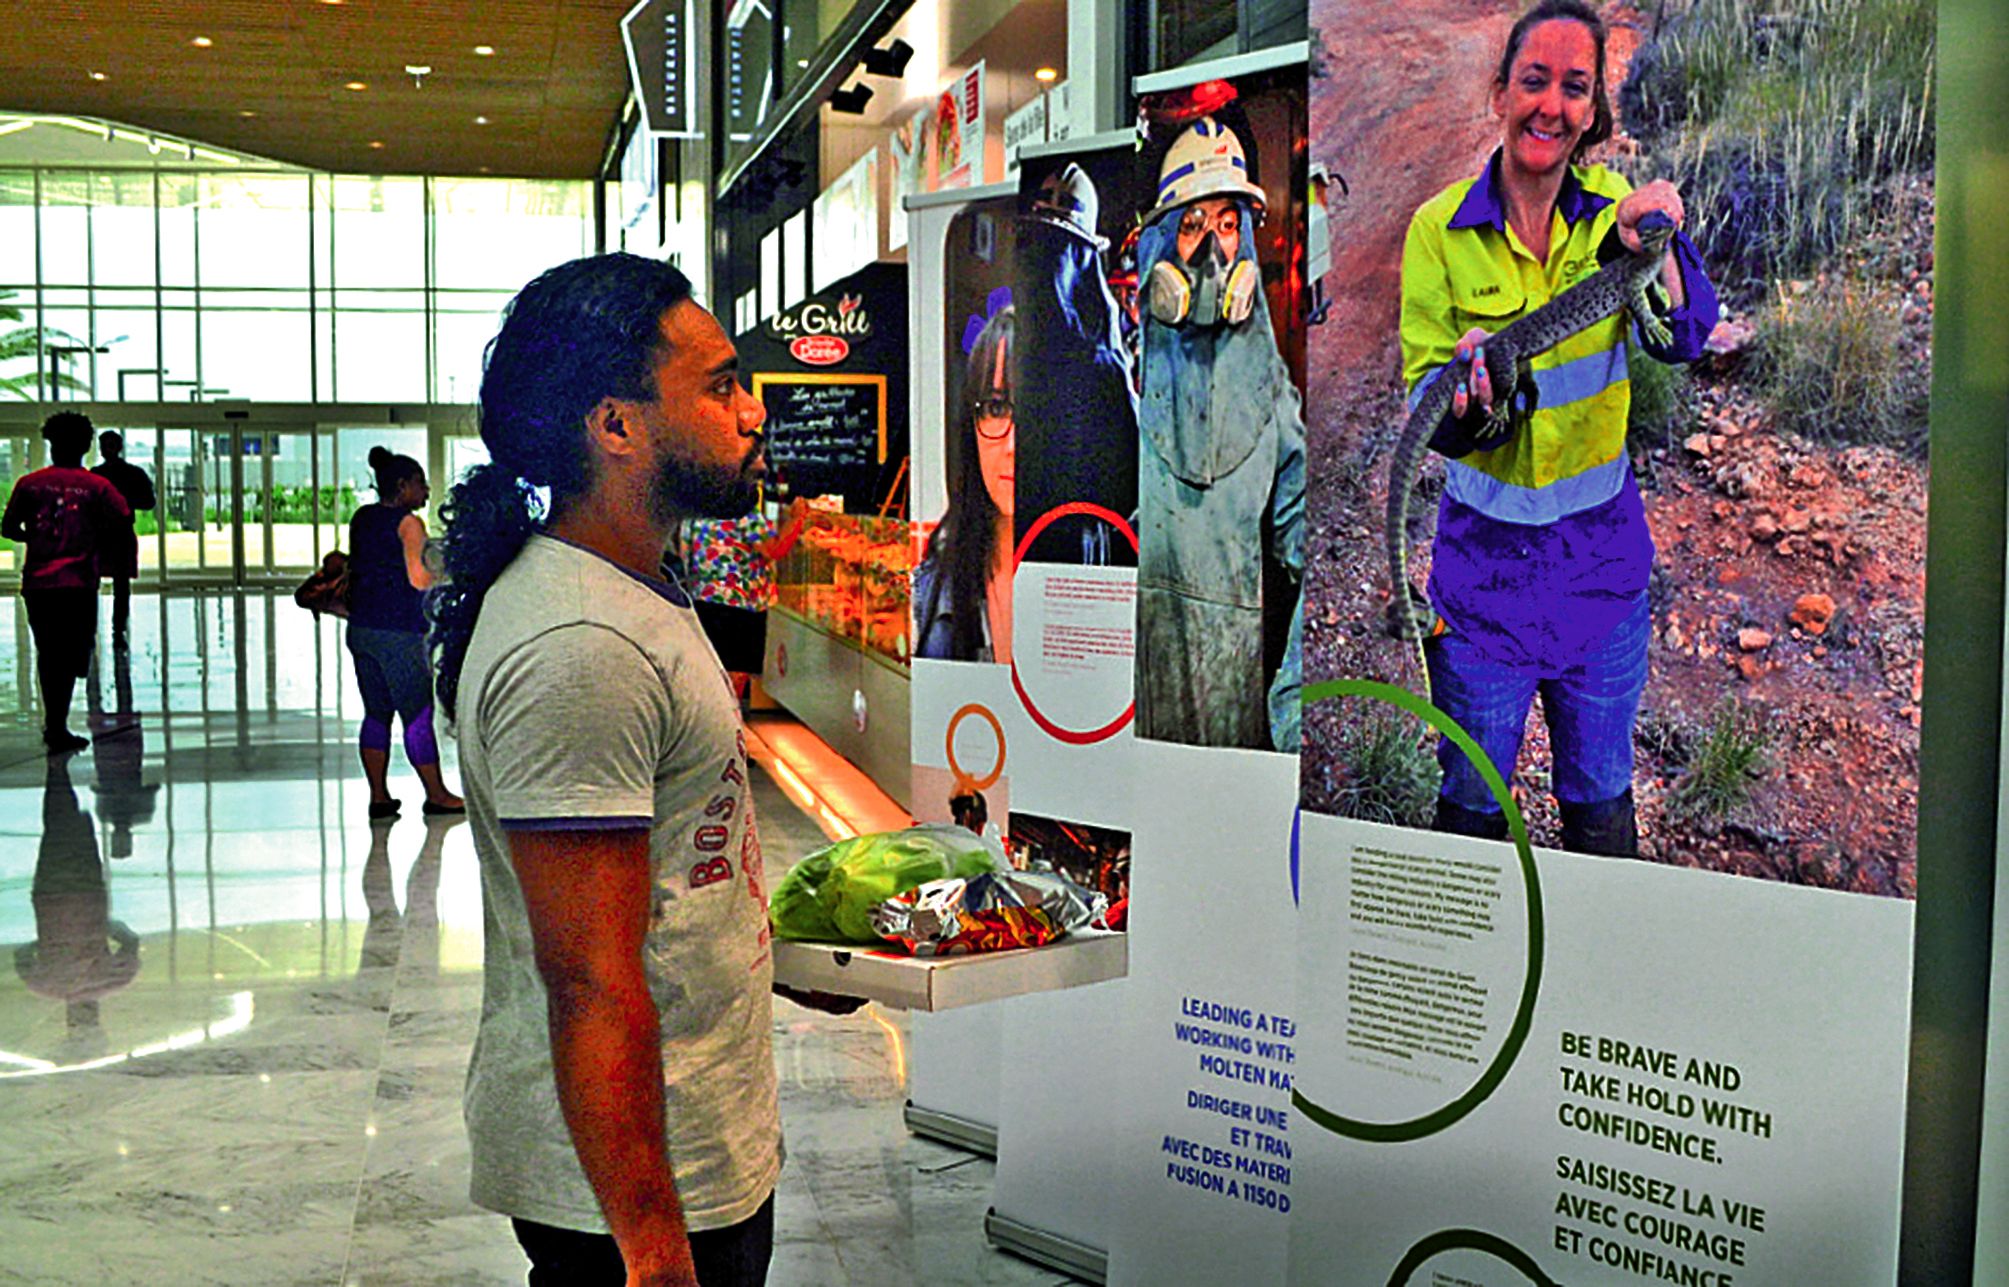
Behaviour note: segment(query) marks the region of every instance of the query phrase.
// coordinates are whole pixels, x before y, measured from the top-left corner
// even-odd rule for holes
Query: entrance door
[[[164,583],[233,581],[227,507],[229,499],[227,463],[217,461],[213,448],[214,430],[180,426],[161,426],[156,430],[155,479],[158,500],[156,558]]]
[[[281,430],[240,428],[237,435],[245,479],[245,508],[243,526],[246,580],[277,583],[299,579],[319,563],[323,552],[320,534],[333,498],[323,494],[313,431],[302,429]]]

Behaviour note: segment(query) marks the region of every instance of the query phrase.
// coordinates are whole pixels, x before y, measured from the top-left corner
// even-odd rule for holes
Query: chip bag
[[[882,903],[873,913],[873,923],[879,934],[918,956],[951,956],[1043,946],[1102,917],[1108,907],[1106,896],[1084,890],[1057,873],[1009,870],[966,879],[950,878],[930,882]]]
[[[880,904],[927,882],[952,877],[966,878],[1004,869],[1009,865],[997,844],[961,827],[948,824],[924,824],[901,831],[860,835],[813,852],[795,864],[776,886],[770,902],[770,922],[777,937],[789,940],[881,944],[872,924],[872,911]]]

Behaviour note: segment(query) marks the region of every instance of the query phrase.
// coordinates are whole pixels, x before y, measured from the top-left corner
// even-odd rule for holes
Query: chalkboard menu
[[[797,495],[870,490],[887,453],[887,377],[883,375],[819,373],[755,374],[752,392],[765,406],[768,460],[785,474]]]
[[[768,410],[769,453],[797,495],[839,495],[847,512],[876,512],[890,500],[897,505],[909,450],[908,397],[907,268],[902,264],[872,263],[797,304],[742,329],[734,338],[747,384]]]

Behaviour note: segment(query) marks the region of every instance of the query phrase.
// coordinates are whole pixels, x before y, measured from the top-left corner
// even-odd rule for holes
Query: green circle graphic
[[[1426,1115],[1400,1122],[1371,1122],[1347,1117],[1319,1106],[1294,1087],[1291,1103],[1313,1123],[1343,1137],[1378,1143],[1409,1142],[1442,1131],[1466,1116],[1496,1089],[1519,1054],[1531,1028],[1542,969],[1544,934],[1539,879],[1525,822],[1500,772],[1476,741],[1445,712],[1404,688],[1372,680],[1344,679],[1306,685],[1301,693],[1304,706],[1329,698],[1355,696],[1382,701],[1414,715],[1450,739],[1474,764],[1505,815],[1521,868],[1526,893],[1528,966],[1521,998],[1504,1043],[1482,1075],[1457,1099]]]
[[[1388,1282],[1388,1287],[1407,1287],[1414,1272],[1434,1256],[1450,1250],[1473,1250],[1495,1257],[1520,1273],[1535,1287],[1561,1287],[1558,1283],[1547,1275],[1528,1254],[1498,1236],[1476,1229],[1455,1229],[1432,1234],[1415,1244],[1397,1265]]]

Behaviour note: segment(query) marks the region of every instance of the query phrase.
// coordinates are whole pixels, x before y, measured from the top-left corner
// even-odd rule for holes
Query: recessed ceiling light
[[[1034,72],[1035,80],[1045,83],[1050,83],[1057,80],[1059,74],[1056,68],[1049,67],[1041,67]]]
[[[369,148],[376,150],[381,150],[386,146],[382,140],[371,140],[368,144]]]
[[[214,42],[211,38],[204,36],[198,36],[193,38],[190,42],[193,46],[201,48],[208,48],[212,46]]]
[[[88,73],[90,80],[102,82],[108,78],[105,72],[93,70]]]
[[[494,46],[484,44],[473,47],[473,51],[476,55],[485,57],[492,56],[495,52]]]
[[[344,88],[350,91],[362,91],[368,88],[365,82],[357,81],[350,81],[345,84]]]
[[[242,118],[248,119],[257,117],[258,113],[254,110],[250,109],[241,109],[238,114]]]
[[[477,125],[486,125],[490,123],[490,119],[484,115],[479,115],[473,119]]]

